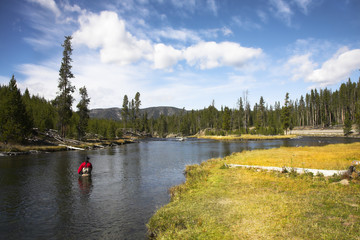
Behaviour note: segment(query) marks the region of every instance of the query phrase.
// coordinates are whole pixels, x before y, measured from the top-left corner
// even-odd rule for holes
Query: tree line
[[[140,114],[141,99],[139,91],[131,101],[126,94],[123,101],[120,121],[105,119],[89,119],[89,107],[90,99],[85,86],[79,89],[81,98],[74,111],[72,107],[74,100],[72,94],[76,91],[70,80],[75,77],[71,71],[72,53],[71,36],[66,36],[63,45],[63,55],[59,72],[57,97],[53,100],[49,101],[39,96],[30,95],[27,89],[21,94],[13,75],[8,85],[0,86],[0,141],[7,142],[22,142],[32,134],[32,129],[37,128],[41,131],[48,129],[57,129],[62,137],[68,137],[80,139],[96,137],[103,138],[119,138],[125,131],[140,132],[148,135],[164,137],[169,134],[193,135],[202,131],[208,135],[243,134],[263,134],[268,135],[285,134],[296,126],[307,127],[328,127],[338,125],[344,126],[344,134],[347,135],[352,130],[352,124],[356,124],[358,132],[360,128],[360,80],[356,83],[349,80],[341,85],[339,89],[333,92],[327,88],[318,90],[314,89],[299,99],[291,100],[287,92],[282,104],[278,101],[271,105],[265,102],[263,96],[251,107],[248,97],[248,91],[243,92],[242,96],[237,101],[237,107],[233,109],[225,106],[218,110],[214,102],[204,109],[188,111],[184,109],[180,114],[169,116],[162,115],[158,118],[148,118],[147,114]]]
[[[314,89],[299,99],[291,100],[287,92],[282,104],[278,100],[274,105],[270,105],[263,100],[265,99],[261,96],[258,103],[254,103],[252,109],[248,99],[248,91],[244,92],[242,97],[238,99],[236,108],[223,107],[219,110],[214,107],[214,102],[208,107],[201,110],[187,112],[184,110],[182,114],[175,116],[162,116],[153,123],[153,130],[162,135],[169,133],[181,133],[185,135],[191,135],[203,131],[209,135],[242,134],[262,134],[266,135],[287,134],[287,132],[297,126],[302,127],[322,127],[343,126],[344,135],[348,135],[351,132],[353,123],[357,126],[357,132],[360,132],[360,77],[358,82],[352,82],[350,78],[346,83],[342,83],[339,89],[334,92],[327,88],[318,90]]]

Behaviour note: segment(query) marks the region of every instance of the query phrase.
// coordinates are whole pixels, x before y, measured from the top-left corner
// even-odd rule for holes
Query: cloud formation
[[[53,12],[56,16],[57,17],[59,17],[61,14],[61,12],[57,6],[55,1],[53,0],[27,0],[30,2],[36,3],[45,8]]]
[[[350,50],[346,47],[342,47],[344,48],[339,49],[337,53],[333,55],[334,56],[322,64],[321,68],[314,70],[304,79],[309,82],[313,82],[322,87],[337,83],[345,80],[348,78],[350,73],[358,69],[360,65],[360,49],[356,49]]]
[[[291,80],[295,81],[301,79],[303,79],[309,75],[314,69],[317,65],[318,64],[314,63],[310,60],[311,55],[312,54],[309,53],[302,55],[296,55],[291,57],[287,62],[284,67],[285,70],[291,73]]]
[[[210,11],[212,11],[215,16],[217,16],[217,10],[218,12],[217,6],[215,0],[207,0],[207,4]]]
[[[181,59],[182,59],[182,52],[179,50],[173,48],[173,47],[165,45],[161,43],[162,44],[156,44],[154,47],[154,54],[153,52],[154,58],[153,60],[154,64],[154,68],[157,69],[169,69],[174,65]]]
[[[260,56],[262,54],[262,50],[258,48],[248,48],[240,46],[240,44],[232,42],[223,42],[219,43],[213,42],[201,42],[196,45],[188,47],[184,53],[185,58],[190,65],[199,67],[201,69],[209,69],[217,67],[226,66],[231,66],[239,68],[246,64],[249,61],[255,58]]]
[[[271,0],[270,3],[274,8],[275,16],[279,18],[284,20],[287,25],[290,25],[291,23],[291,17],[293,14],[293,12],[289,4],[283,0]]]
[[[153,51],[150,42],[145,40],[139,40],[125,30],[125,22],[117,17],[119,16],[114,12],[108,11],[104,11],[99,14],[95,14],[91,13],[82,15],[79,19],[80,29],[73,34],[74,44],[83,44],[92,49],[100,49],[100,56],[102,61],[106,63],[116,63],[120,65],[127,65],[138,61],[143,58],[147,59],[151,58],[149,54]]]
[[[294,0],[296,4],[300,7],[305,14],[309,13],[308,12],[308,9],[312,1],[313,0]]]
[[[261,55],[262,49],[248,48],[240,46],[240,44],[232,42],[223,42],[219,43],[213,42],[200,42],[194,45],[180,49],[177,49],[172,46],[161,43],[155,44],[146,39],[138,39],[126,30],[124,21],[118,18],[118,15],[114,12],[108,11],[104,11],[99,14],[90,13],[82,15],[79,19],[80,29],[73,34],[74,39],[74,43],[79,45],[83,44],[92,49],[100,49],[100,56],[102,61],[106,63],[116,63],[120,65],[125,65],[135,63],[141,61],[150,61],[155,69],[169,69],[181,60],[186,60],[189,65],[197,67],[201,69],[207,69],[224,66],[230,66],[238,68],[243,66],[249,61]],[[178,31],[172,30],[169,35],[180,36],[181,40],[186,39],[190,34],[194,39],[196,35],[185,31]]]

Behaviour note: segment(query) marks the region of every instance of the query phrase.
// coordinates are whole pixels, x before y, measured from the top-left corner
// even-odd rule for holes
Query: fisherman
[[[87,155],[85,158],[85,162],[84,162],[79,166],[78,171],[79,174],[91,174],[92,169],[92,165],[89,161],[90,158]]]

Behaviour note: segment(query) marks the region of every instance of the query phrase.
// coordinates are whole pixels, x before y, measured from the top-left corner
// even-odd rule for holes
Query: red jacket
[[[79,175],[84,167],[91,168],[92,170],[92,164],[89,162],[84,162],[79,166],[78,171]]]

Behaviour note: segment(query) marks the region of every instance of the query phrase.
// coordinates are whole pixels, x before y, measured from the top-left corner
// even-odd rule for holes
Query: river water
[[[146,224],[157,209],[169,202],[168,188],[186,181],[183,172],[186,165],[200,163],[208,159],[227,156],[233,152],[239,152],[244,150],[273,148],[284,146],[326,145],[332,143],[348,143],[360,140],[343,138],[299,138],[301,139],[239,142],[221,142],[210,140],[189,139],[183,142],[172,140],[149,140],[107,149],[84,151],[71,151],[51,153],[44,153],[20,156],[0,156],[0,239],[146,239]],[[93,173],[91,178],[82,178],[78,176],[77,169],[86,156],[89,156],[93,166]]]

